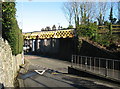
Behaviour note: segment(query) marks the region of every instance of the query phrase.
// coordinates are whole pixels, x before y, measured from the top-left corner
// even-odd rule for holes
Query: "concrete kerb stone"
[[[19,76],[20,74],[24,74],[28,72],[28,69],[29,63],[26,59],[25,62],[25,63],[18,67],[20,67],[20,68],[19,72],[17,79],[19,83],[19,88],[22,87],[24,89],[25,85],[24,84],[24,80],[18,77],[21,77]]]
[[[20,70],[19,73],[26,74],[24,73],[28,72],[29,63],[26,59],[25,62],[26,63],[20,66]]]

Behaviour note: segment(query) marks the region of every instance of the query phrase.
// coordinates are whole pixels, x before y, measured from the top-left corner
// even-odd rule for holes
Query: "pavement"
[[[73,89],[105,89],[120,89],[120,87],[116,85],[114,85],[110,83],[98,80],[87,78],[80,77],[73,75],[68,74],[68,66],[71,66],[71,63],[66,61],[59,60],[51,58],[43,57],[32,55],[25,55],[25,65],[22,66],[20,72],[18,76],[19,84],[20,87],[22,88],[29,89],[34,87],[39,88],[43,88],[43,87],[47,89],[60,88],[64,88],[64,89],[68,88]],[[38,72],[34,71],[37,70]]]

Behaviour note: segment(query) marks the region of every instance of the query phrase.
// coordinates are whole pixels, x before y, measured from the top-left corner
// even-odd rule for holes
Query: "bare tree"
[[[63,8],[64,12],[66,17],[69,22],[69,26],[72,25],[72,21],[74,21],[75,25],[76,28],[79,24],[80,14],[80,7],[79,2],[78,2],[75,0],[69,0],[69,1],[64,3]]]
[[[72,4],[74,16],[75,26],[77,28],[79,24],[80,14],[80,7],[79,2],[77,2],[73,0],[73,3]]]
[[[75,0],[71,0],[71,2],[65,2],[64,5],[64,12],[66,16],[68,21],[69,21],[69,25],[71,25],[71,22],[74,21],[76,29],[78,25],[81,24],[86,24],[90,22],[92,22],[96,20],[98,20],[99,26],[101,23],[101,26],[107,17],[108,19],[108,11],[110,7],[109,6],[108,2],[88,2],[86,1],[82,2],[78,2]]]
[[[108,2],[98,2],[96,5],[96,15],[95,15],[98,21],[99,25],[102,25],[105,19],[105,17],[108,15],[106,13],[109,7],[108,4]]]
[[[64,12],[69,22],[69,25],[71,25],[71,23],[74,19],[74,21],[76,29],[78,25],[81,24],[85,24],[87,20],[88,22],[93,20],[91,19],[94,17],[95,9],[94,10],[95,3],[93,2],[78,2],[75,0],[71,0],[71,2],[65,2],[64,5]]]
[[[63,4],[63,8],[62,8],[64,12],[65,16],[69,23],[69,25],[72,25],[73,13],[73,11],[72,2],[66,2]]]
[[[78,24],[79,26],[79,19],[80,11],[79,2],[78,2],[75,0],[69,0],[69,1],[64,3],[63,7],[64,13],[69,23],[69,26],[72,25],[72,21],[74,21],[75,25],[76,28]]]
[[[89,2],[83,1],[85,2],[73,2],[73,8],[75,20],[75,24],[78,25],[76,24],[80,25],[78,24],[84,24],[90,21],[92,21],[95,14],[95,10],[94,6],[95,8],[95,3],[93,2]]]
[[[118,19],[120,22],[120,0],[118,3]]]
[[[81,16],[80,23],[83,24],[87,23],[93,20],[95,13],[95,7],[94,9],[95,3],[93,2],[81,2],[80,5],[80,12]]]

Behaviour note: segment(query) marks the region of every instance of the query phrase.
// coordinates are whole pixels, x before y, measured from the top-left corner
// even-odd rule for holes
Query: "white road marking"
[[[36,70],[34,71],[41,75],[44,75],[42,74],[46,71],[44,70]]]

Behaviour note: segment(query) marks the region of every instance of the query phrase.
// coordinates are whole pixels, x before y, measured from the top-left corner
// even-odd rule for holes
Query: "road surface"
[[[67,88],[72,89],[102,89],[120,89],[118,86],[108,83],[107,83],[103,81],[90,79],[76,76],[68,74],[67,71],[68,66],[72,65],[71,64],[70,62],[63,61],[55,59],[44,57],[37,56],[31,55],[25,55],[25,60],[26,64],[21,69],[20,73],[18,77],[20,87],[22,87],[26,89],[29,89],[34,87],[37,88],[42,88],[44,87],[46,89],[60,88],[67,89]],[[37,70],[38,72],[34,71]]]

